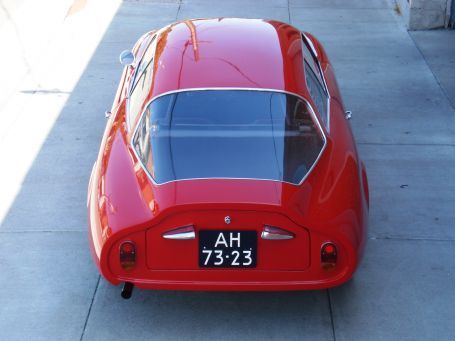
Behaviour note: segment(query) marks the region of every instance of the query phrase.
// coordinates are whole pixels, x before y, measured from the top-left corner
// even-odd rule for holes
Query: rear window
[[[279,92],[242,90],[198,90],[173,93],[156,98],[146,109],[139,122],[132,140],[133,146],[141,162],[155,182],[159,184],[177,180],[205,178],[228,178],[273,180],[299,184],[315,163],[325,144],[325,139],[318,125],[314,120],[307,103],[296,96]]]

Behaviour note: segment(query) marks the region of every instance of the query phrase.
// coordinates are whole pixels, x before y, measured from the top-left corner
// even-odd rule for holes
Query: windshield
[[[153,100],[146,109],[139,122],[133,137],[133,147],[142,163],[156,183],[160,184],[176,180],[210,178],[265,179],[299,184],[312,167],[324,147],[325,139],[320,128],[314,121],[307,103],[296,96],[280,92],[245,90],[192,90],[164,95]]]

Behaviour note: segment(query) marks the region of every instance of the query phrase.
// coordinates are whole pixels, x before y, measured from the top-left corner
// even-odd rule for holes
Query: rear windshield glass
[[[299,184],[316,161],[324,145],[325,141],[320,129],[313,120],[306,103],[296,96],[279,92],[242,90],[199,90],[174,93],[159,97],[150,103],[140,120],[133,137],[133,146],[138,156],[154,181],[159,184],[176,180],[206,178],[266,179]]]

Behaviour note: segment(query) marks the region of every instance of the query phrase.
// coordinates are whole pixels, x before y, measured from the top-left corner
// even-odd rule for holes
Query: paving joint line
[[[179,0],[178,7],[175,20],[177,21],[178,19],[179,13],[181,8],[182,2],[182,0]]]
[[[401,143],[373,142],[357,142],[357,145],[374,145],[393,146],[441,146],[455,147],[455,143]]]
[[[325,6],[327,7],[321,6],[301,6],[291,5],[290,7],[293,9],[314,9],[327,10],[327,9],[334,10],[388,10],[392,9],[393,11],[393,8],[383,7],[378,8],[370,7],[333,7]]]
[[[408,237],[388,236],[370,236],[369,235],[368,240],[386,240],[407,241],[416,241],[437,242],[447,242],[451,243],[455,242],[455,239],[451,238],[443,239],[445,238],[438,238],[418,237]]]
[[[287,0],[287,6],[288,16],[288,20],[289,24],[291,24],[291,20],[290,7],[290,0]]]
[[[0,234],[17,234],[36,233],[81,233],[81,232],[85,233],[87,231],[85,230],[0,230]]]
[[[444,96],[447,100],[451,107],[455,110],[455,103],[452,103],[452,102],[446,91],[433,71],[426,58],[416,41],[410,32],[408,30],[408,35],[418,51],[424,61],[426,65],[430,71],[438,86],[441,90]]]
[[[374,20],[379,24],[383,24],[396,23],[396,19],[392,18],[393,19],[388,19]],[[328,22],[333,23],[333,20],[327,19],[317,20],[319,19],[311,19],[307,20],[304,20],[305,24],[306,22],[310,22],[314,23],[315,22],[326,23]],[[371,23],[371,20],[370,20],[364,19],[366,20],[361,20],[351,21],[351,23],[353,22],[361,24],[370,23]]]
[[[98,280],[93,294],[89,308],[84,324],[82,333],[80,339],[80,341],[82,341],[84,337],[86,329],[93,305],[96,294],[100,283],[101,276],[99,274],[98,276]]]
[[[334,320],[333,313],[332,304],[331,300],[330,291],[329,289],[326,289],[328,301],[330,317],[333,340],[336,341],[336,337]]]

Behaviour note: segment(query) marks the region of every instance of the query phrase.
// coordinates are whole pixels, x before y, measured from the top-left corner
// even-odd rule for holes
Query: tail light
[[[335,267],[337,260],[337,249],[335,244],[331,242],[327,242],[322,245],[321,250],[321,264],[324,270],[329,270]]]
[[[121,267],[125,270],[129,271],[130,270],[135,266],[136,256],[136,248],[135,244],[131,241],[124,241],[120,246],[120,261]]]

